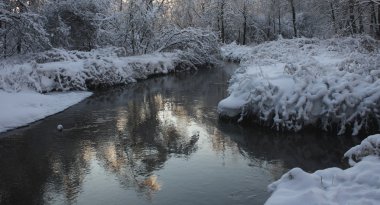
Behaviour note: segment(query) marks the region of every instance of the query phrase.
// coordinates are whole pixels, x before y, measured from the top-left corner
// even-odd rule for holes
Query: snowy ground
[[[0,132],[4,132],[11,129],[26,125],[30,123],[44,118],[64,110],[70,106],[79,102],[92,94],[89,92],[77,92],[61,93],[41,94],[34,91],[26,91],[15,93],[11,93],[0,91]]]
[[[278,130],[282,129],[297,131],[308,125],[313,125],[328,130],[337,125],[337,134],[343,134],[349,131],[355,136],[361,130],[367,128],[369,123],[380,124],[380,59],[379,42],[367,37],[358,38],[343,38],[324,40],[300,38],[287,40],[283,39],[258,45],[253,47],[240,46],[233,44],[222,47],[221,54],[225,60],[240,61],[240,67],[235,73],[230,81],[229,92],[230,96],[220,102],[218,106],[218,111],[222,116],[233,117],[240,116],[240,121],[248,117],[263,125],[272,126]]]
[[[277,181],[269,185],[269,190],[273,192],[271,197],[267,200],[266,205],[290,205],[305,204],[306,201],[309,205],[318,204],[363,204],[372,205],[379,204],[380,200],[380,134],[370,136],[359,145],[352,148],[345,154],[345,157],[350,159],[350,163],[351,167],[345,170],[337,168],[330,168],[323,170],[316,171],[315,173],[308,173],[299,168],[295,168],[286,173]]]
[[[22,57],[18,56],[13,59],[2,60],[0,64],[0,132],[26,125],[32,122],[61,111],[72,105],[77,103],[91,95],[91,92],[72,92],[75,91],[87,91],[92,88],[109,86],[132,83],[139,79],[146,79],[149,75],[160,74],[165,74],[179,68],[181,61],[177,53],[159,53],[137,56],[125,57],[125,53],[122,49],[114,48],[107,48],[103,49],[98,49],[90,52],[72,51],[68,51],[56,49],[45,52],[34,54],[30,54]],[[59,91],[64,93],[58,93],[54,91]]]
[[[138,79],[144,79],[153,74],[165,74],[176,69],[180,62],[176,53],[162,53],[150,54],[139,56],[124,57],[121,51],[116,48],[111,48],[107,49],[100,49],[89,52],[71,51],[66,51],[57,49],[37,54],[26,56],[26,59],[20,62],[11,62],[12,58],[0,64],[0,90],[13,92],[28,89],[32,89],[39,92],[82,90],[87,90],[94,87],[103,87],[130,83],[134,82]]]

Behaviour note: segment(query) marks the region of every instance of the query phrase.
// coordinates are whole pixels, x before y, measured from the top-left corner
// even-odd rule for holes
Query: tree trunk
[[[246,41],[247,27],[247,17],[244,17],[243,30],[243,45],[246,45]]]
[[[271,39],[271,32],[270,31],[272,26],[271,23],[272,23],[270,15],[268,17],[268,25],[266,30],[267,32],[266,36],[267,34],[267,38],[268,40]]]
[[[292,20],[294,33],[294,37],[297,37],[298,36],[296,24],[296,13],[295,9],[294,0],[289,0],[292,12]]]
[[[374,2],[371,2],[371,10],[370,25],[370,34],[374,36],[375,36],[375,31],[376,17],[375,6]]]
[[[243,15],[244,19],[243,26],[243,38],[242,36],[243,40],[243,45],[246,45],[246,41],[247,25],[247,13],[246,9],[247,10],[245,2],[244,1]]]
[[[4,58],[8,57],[7,56],[7,34],[5,34],[4,36],[4,40],[3,51],[4,49],[3,54]]]
[[[3,57],[6,58],[7,56],[7,33],[4,33],[3,42]],[[4,22],[5,23],[0,22],[0,28],[2,28],[6,29],[6,23]]]
[[[279,30],[278,34],[281,35],[282,34],[281,27],[281,9],[279,5],[278,12],[278,30]]]
[[[359,5],[357,11],[358,9],[359,18],[359,33],[363,33],[364,32],[363,17],[362,12],[360,6]]]
[[[356,34],[357,33],[357,29],[356,24],[354,10],[354,0],[350,0],[349,2],[349,6],[350,20],[352,31],[353,34]]]
[[[131,31],[131,37],[130,41],[131,40],[132,54],[134,55],[136,54],[136,50],[135,45],[136,45],[135,36],[135,25],[133,13],[134,15],[134,13],[130,11],[129,16],[129,21],[131,28],[130,33]],[[134,8],[135,10],[135,6],[132,0],[130,4],[130,9],[133,11]]]
[[[20,40],[19,38],[16,46],[16,48],[17,54],[21,54],[22,50],[21,38]]]
[[[135,55],[136,53],[136,48],[135,33],[135,28],[134,23],[132,23],[131,28],[131,38],[132,54]]]
[[[378,5],[378,15],[377,19],[378,29],[378,35],[380,38],[380,5]]]
[[[225,32],[224,17],[224,10],[225,4],[224,0],[221,4],[221,12],[220,10],[221,14],[220,12],[221,22],[221,34],[222,42],[225,43]]]
[[[332,2],[330,2],[331,13],[332,21],[334,31],[335,35],[337,32],[336,23],[335,10]]]

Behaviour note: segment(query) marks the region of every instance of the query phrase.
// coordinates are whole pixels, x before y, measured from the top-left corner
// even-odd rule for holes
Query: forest
[[[179,48],[186,45],[176,45],[185,40],[187,35],[202,35],[206,32],[214,33],[221,43],[255,44],[277,39],[280,35],[284,38],[305,37],[329,38],[339,36],[347,36],[359,34],[367,34],[375,38],[380,38],[380,1],[376,0],[240,0],[233,1],[223,0],[77,0],[3,0],[0,4],[0,52],[3,58],[21,54],[43,51],[53,48],[61,48],[72,50],[88,51],[92,49],[110,46],[123,47],[129,56],[155,52],[171,47]],[[194,33],[188,33],[190,28],[197,29]]]
[[[326,204],[378,204],[380,200],[380,35],[380,0],[0,0],[0,204],[208,204],[265,204],[269,205]]]

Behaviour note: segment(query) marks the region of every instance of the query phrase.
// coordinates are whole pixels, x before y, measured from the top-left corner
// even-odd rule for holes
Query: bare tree
[[[295,5],[294,0],[288,0],[290,4],[292,16],[293,29],[294,33],[294,37],[297,37],[298,36],[297,29],[296,20],[296,16]]]

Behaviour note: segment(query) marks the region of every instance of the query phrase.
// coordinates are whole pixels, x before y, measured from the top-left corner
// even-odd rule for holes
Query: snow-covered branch
[[[315,126],[325,130],[335,130],[339,134],[344,134],[351,131],[352,135],[356,135],[362,130],[375,126],[380,128],[380,109],[379,105],[380,99],[380,71],[376,65],[380,65],[379,43],[369,37],[356,38],[334,39],[329,40],[307,39],[281,40],[260,45],[251,48],[233,45],[224,46],[222,50],[222,55],[226,59],[241,61],[241,66],[232,77],[229,88],[230,96],[219,103],[219,113],[231,117],[241,116],[240,120],[249,118],[257,123],[273,127],[278,130],[287,130],[298,131],[307,126]]]

